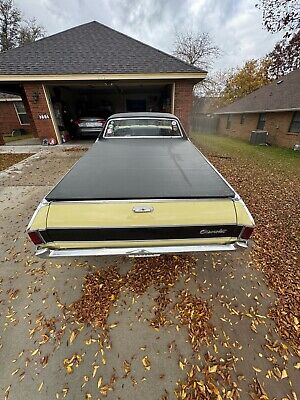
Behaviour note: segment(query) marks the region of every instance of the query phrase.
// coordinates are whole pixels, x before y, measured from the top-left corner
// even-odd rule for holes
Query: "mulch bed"
[[[14,154],[6,153],[4,154],[0,153],[0,171],[3,170],[4,170],[17,163],[27,158],[33,154],[24,153]]]

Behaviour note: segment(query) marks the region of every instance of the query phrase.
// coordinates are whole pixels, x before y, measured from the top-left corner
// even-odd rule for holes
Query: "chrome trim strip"
[[[51,204],[73,204],[71,203],[78,204],[86,203],[89,204],[101,204],[112,203],[116,204],[121,203],[126,203],[130,204],[135,203],[142,203],[146,204],[153,203],[162,203],[185,202],[191,202],[214,201],[220,201],[229,200],[234,201],[235,199],[231,197],[215,198],[210,197],[206,198],[181,198],[177,199],[173,198],[165,199],[156,199],[158,198],[152,199],[126,199],[108,200],[110,199],[104,200],[55,200],[51,201]]]
[[[35,254],[41,258],[72,257],[106,256],[115,256],[119,255],[134,256],[149,256],[172,253],[170,254],[193,252],[210,252],[233,251],[240,249],[246,249],[248,245],[247,241],[232,243],[233,244],[215,245],[203,245],[181,246],[161,246],[145,247],[137,248],[139,247],[123,248],[102,248],[80,249],[63,249],[55,250],[44,248],[38,248]]]

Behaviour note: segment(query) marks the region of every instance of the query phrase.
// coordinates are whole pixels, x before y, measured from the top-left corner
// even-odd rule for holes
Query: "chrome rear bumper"
[[[79,249],[58,249],[38,248],[35,254],[41,258],[70,257],[111,256],[123,255],[131,257],[139,257],[156,256],[162,254],[171,254],[195,252],[211,252],[232,251],[244,249],[248,247],[248,241],[239,241],[234,243],[221,245],[212,245],[214,244],[206,245],[184,246],[164,246],[133,248],[135,247],[130,248],[126,247],[122,248],[101,248]]]

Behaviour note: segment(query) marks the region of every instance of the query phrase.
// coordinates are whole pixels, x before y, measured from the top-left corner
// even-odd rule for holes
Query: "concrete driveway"
[[[0,399],[145,399],[249,399],[296,399],[296,393],[300,394],[299,371],[295,367],[298,361],[276,334],[273,322],[267,316],[268,307],[276,300],[266,286],[262,275],[253,267],[248,253],[220,254],[197,254],[187,258],[188,268],[179,270],[180,259],[170,257],[160,260],[167,262],[172,273],[171,284],[167,285],[165,275],[153,276],[143,261],[116,257],[81,259],[40,260],[34,257],[33,249],[24,232],[27,223],[39,201],[59,178],[82,156],[82,151],[65,151],[59,148],[40,151],[20,164],[0,174],[0,261],[1,265],[0,286]],[[111,266],[126,283],[112,299],[107,320],[107,332],[80,322],[70,315],[69,306],[81,298],[86,275],[96,276],[98,270],[110,285]],[[191,341],[194,330],[201,325],[195,346]],[[200,320],[199,307],[203,309],[208,321]],[[197,300],[196,313],[189,312]],[[99,315],[104,313],[99,303]]]

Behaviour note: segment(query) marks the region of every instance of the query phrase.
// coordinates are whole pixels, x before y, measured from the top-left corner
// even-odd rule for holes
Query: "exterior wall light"
[[[33,92],[32,97],[33,102],[36,103],[39,101],[39,93],[37,92]]]

